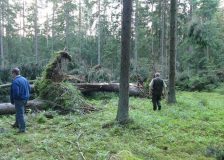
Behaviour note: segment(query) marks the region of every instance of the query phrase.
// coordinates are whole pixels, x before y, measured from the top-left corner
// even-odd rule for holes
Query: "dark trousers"
[[[20,131],[22,132],[26,130],[26,126],[24,117],[25,111],[25,106],[27,102],[28,101],[20,100],[15,100],[14,103],[15,101],[16,116],[16,124],[19,128],[19,132]]]
[[[161,99],[161,95],[152,95],[153,111],[154,109],[154,111],[157,110],[158,107],[158,110],[161,110],[161,105],[160,101]]]

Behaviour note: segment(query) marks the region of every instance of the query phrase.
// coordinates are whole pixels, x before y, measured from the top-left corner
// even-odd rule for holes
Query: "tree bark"
[[[14,114],[15,112],[15,106],[10,103],[0,103],[0,115],[10,114]],[[26,107],[34,110],[40,110],[44,109],[44,105],[45,103],[43,101],[35,99],[35,100],[28,101],[28,102],[26,106]]]
[[[34,12],[35,16],[34,23],[35,37],[35,56],[36,64],[38,64],[39,55],[38,52],[38,38],[37,35],[38,37],[37,33],[38,35],[37,31],[38,30],[37,26],[38,28],[37,23],[38,19],[37,21],[38,11],[37,7],[38,8],[37,6],[38,4],[37,5],[37,0],[35,0],[35,14]]]
[[[152,62],[152,67],[149,68],[149,72],[152,72],[152,69],[154,74],[156,71],[155,65],[156,63],[156,57],[155,59],[156,56],[154,52],[154,32],[153,34],[154,30],[154,27],[152,22],[151,30],[151,34],[152,38],[151,43],[151,54],[149,54],[149,62]],[[151,11],[153,14],[154,8],[154,2],[152,2],[151,5]]]
[[[82,113],[89,113],[93,111],[98,110],[93,106],[89,105],[81,106],[83,107],[71,108],[65,108],[65,107],[50,101],[38,99],[36,99],[28,101],[26,105],[26,109],[31,109],[33,111],[40,111],[46,109],[45,106],[47,105],[51,105],[51,108],[58,111],[61,114],[65,114],[71,112],[79,112],[79,114],[81,110]],[[1,103],[0,106],[0,115],[13,114],[17,111],[15,111],[15,106],[10,103]],[[78,111],[79,109],[80,111]]]
[[[98,92],[119,92],[119,87],[120,87],[119,83],[72,83],[73,85],[77,87],[77,89],[81,91],[81,92],[85,94],[85,93]],[[129,83],[129,95],[132,96],[144,96],[144,93],[143,88],[141,88],[135,84],[133,83]],[[12,85],[10,84],[2,84],[4,85],[0,85],[0,89],[8,88]],[[31,88],[31,93],[34,93],[34,85],[31,84],[30,86]]]
[[[98,28],[97,29],[98,33],[98,37],[97,41],[98,47],[97,46],[98,50],[98,65],[102,64],[101,63],[101,4],[100,0],[98,0],[98,13],[99,11],[98,15],[99,13],[98,18]]]
[[[69,22],[69,13],[70,15],[69,11],[68,6],[65,4],[69,2],[65,1],[64,2],[65,7],[64,5],[65,9],[64,8],[65,15],[65,29],[64,27],[65,31],[64,29],[65,35],[65,50],[69,50],[69,31],[70,27]]]
[[[135,40],[134,47],[134,71],[137,75],[138,63],[138,17],[139,19],[138,14],[138,7],[139,3],[138,5],[138,0],[135,0],[135,37],[134,42]]]
[[[22,22],[23,20],[22,24],[23,23],[22,27],[23,25],[23,34],[22,34],[24,39],[25,35],[25,0],[23,0],[23,4],[22,11],[23,9],[22,13],[23,11],[22,18]]]
[[[45,32],[46,35],[45,34],[46,37],[46,46],[48,49],[49,45],[49,20],[48,11],[46,14],[46,29],[45,27],[46,31],[46,34]],[[48,8],[48,0],[46,0],[46,8]]]
[[[120,87],[119,83],[71,83],[73,84],[83,93],[99,92],[119,92],[119,87]],[[129,85],[129,95],[132,96],[144,96],[144,92],[143,88],[141,88],[135,84],[131,83]],[[0,89],[8,88],[12,85],[10,84],[3,84],[5,85],[0,85]],[[31,93],[34,93],[34,85],[31,84],[30,86],[31,88]]]
[[[122,124],[126,123],[129,119],[128,111],[129,111],[129,77],[130,57],[130,49],[131,29],[131,25],[132,5],[132,0],[125,0],[127,1],[123,1],[123,6],[122,25],[121,45],[121,56],[120,75],[120,84],[119,97],[119,101],[116,119],[120,124]]]
[[[161,20],[160,18],[161,23],[161,27],[160,48],[161,64],[161,74],[164,79],[166,77],[165,72],[166,74],[166,67],[165,62],[166,58],[165,54],[166,50],[166,20],[165,22],[166,18],[165,19],[166,15],[166,0],[162,0],[161,3],[161,16],[160,14],[161,18],[160,16]]]
[[[81,30],[82,24],[82,11],[81,0],[79,0],[79,16],[78,20],[79,30],[79,55],[81,59],[81,53],[82,39],[82,34]]]
[[[100,91],[105,92],[119,92],[119,87],[120,87],[119,83],[78,83],[76,84],[75,84],[78,89],[83,93],[98,92]],[[131,84],[129,84],[129,89],[128,91],[130,96],[142,96],[143,94],[143,89],[134,84],[129,83]]]
[[[169,90],[168,99],[168,103],[176,103],[175,88],[175,80],[176,62],[176,29],[176,20],[177,0],[171,0],[170,17],[170,57],[169,80]]]
[[[4,2],[0,1],[0,46],[1,60],[1,68],[4,68],[5,66],[4,62],[5,60],[4,56],[3,43],[3,35],[4,37],[3,30],[3,3]]]

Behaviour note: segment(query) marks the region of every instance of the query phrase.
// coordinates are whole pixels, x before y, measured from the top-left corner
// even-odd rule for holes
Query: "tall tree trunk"
[[[100,11],[101,7],[101,3],[100,0],[98,0],[98,15],[99,13],[98,18],[98,43],[97,41],[98,45],[98,65],[102,64],[101,63],[101,33],[100,35],[101,31],[101,9]]]
[[[161,74],[164,79],[165,75],[165,68],[164,61],[165,57],[164,50],[165,52],[164,48],[165,44],[164,45],[165,33],[165,26],[164,22],[165,23],[164,19],[165,15],[165,7],[164,0],[161,0],[161,11],[160,20],[161,24],[160,22],[161,26],[159,27],[161,27],[160,42],[160,48],[161,64]]]
[[[188,20],[189,22],[192,21],[193,17],[193,13],[194,7],[193,0],[189,0],[190,9],[189,10],[189,15]],[[193,47],[191,43],[190,42],[188,49],[189,55],[191,55],[193,50]],[[187,69],[187,73],[190,78],[190,70],[189,65],[191,64],[189,64]]]
[[[21,43],[22,39],[22,10],[21,8],[19,15],[20,16],[19,21],[19,29],[18,33],[20,41]],[[22,5],[23,1],[20,5],[23,6],[23,3]]]
[[[156,57],[154,53],[154,32],[153,34],[154,28],[152,23],[151,30],[151,34],[152,38],[151,45],[151,52],[152,52],[150,56],[149,54],[149,57],[150,61],[152,56],[152,67],[154,67],[149,69],[150,72],[153,70],[154,73],[156,71],[155,66],[155,57]],[[153,14],[154,7],[154,3],[153,1],[151,5],[152,9],[151,7],[151,11]]]
[[[166,45],[167,47],[166,42],[167,42],[166,37],[167,30],[166,19],[166,12],[167,14],[166,10],[167,0],[162,0],[161,5],[161,42],[160,40],[161,46],[161,51],[160,49],[161,55],[161,61],[162,69],[161,67],[162,76],[163,78],[167,77],[167,54]]]
[[[65,4],[63,4],[67,6],[65,6],[65,50],[68,50],[69,48],[69,12],[67,7],[68,7],[66,4],[66,3],[66,1],[64,2]]]
[[[192,0],[189,0],[190,9],[189,10],[189,21],[192,20],[193,7]]]
[[[82,23],[82,11],[81,4],[81,0],[79,0],[79,25],[78,23],[79,27],[79,34],[78,32],[79,36],[79,55],[81,59],[81,49],[82,37],[81,39],[82,35],[81,31]]]
[[[49,30],[49,22],[48,13],[47,13],[46,17],[47,21],[46,19],[47,23],[46,21],[47,25],[46,23],[46,46],[48,49],[49,45],[49,34],[48,36]]]
[[[165,58],[164,62],[165,60],[164,65],[165,69],[165,73],[163,78],[169,79],[168,78],[168,67],[169,69],[168,62],[168,56],[167,51],[168,53],[167,48],[168,44],[167,43],[168,41],[167,38],[168,40],[167,36],[168,38],[167,33],[168,35],[167,28],[167,22],[166,24],[167,20],[167,6],[166,8],[167,4],[167,0],[165,0],[164,5],[164,40],[163,38],[164,51],[165,55],[164,60]]]
[[[175,86],[175,82],[176,60],[175,62],[176,58],[175,59],[176,55],[176,22],[177,0],[171,0],[170,13],[170,61],[169,66],[170,64],[169,71],[169,90],[168,99],[168,103],[176,103]]]
[[[5,6],[6,4],[5,9],[5,13],[6,11],[4,18],[5,18],[5,22],[6,26],[5,29],[6,35],[5,39],[6,43],[4,51],[5,58],[4,56],[5,59],[5,62],[7,61],[7,56],[10,52],[11,43],[10,42],[10,30],[11,32],[10,27],[10,20],[9,13],[10,15],[9,11],[10,13],[9,4],[9,0],[6,0],[5,3],[6,3]],[[4,63],[5,67],[8,65],[5,63],[5,65]]]
[[[134,45],[135,43],[134,50],[134,72],[137,73],[138,58],[138,0],[135,0],[135,40],[134,38],[135,42]]]
[[[38,32],[37,23],[37,16],[38,12],[37,7],[38,3],[37,5],[37,0],[35,0],[35,18],[34,23],[35,37],[35,51],[36,65],[38,62],[38,57],[39,59],[38,55],[39,57],[38,52],[38,35],[37,30]]]
[[[116,119],[120,124],[123,124],[127,122],[129,118],[129,93],[128,95],[129,87],[129,77],[130,57],[130,49],[131,29],[131,24],[132,4],[132,0],[126,0],[124,1],[123,2],[123,9],[122,22],[121,49],[121,56],[120,75],[120,84],[119,97],[119,101]]]
[[[208,63],[210,58],[209,53],[209,46],[206,46],[206,55],[207,61]]]
[[[48,50],[49,44],[49,22],[48,11],[46,14],[46,34],[45,32],[46,40],[46,46]],[[48,0],[46,0],[46,8],[48,8]]]
[[[189,21],[191,21],[194,15],[194,11],[196,10],[196,5],[194,1],[195,0],[189,0],[189,6],[190,4],[189,13]]]
[[[3,3],[4,2],[0,1],[0,45],[1,59],[1,68],[4,68],[5,66],[4,62],[5,60],[4,56],[3,41],[4,34],[3,33]]]
[[[55,2],[53,2],[52,13],[52,24],[51,28],[52,36],[52,44],[51,48],[52,50],[52,54],[54,51],[54,40],[55,34],[54,30],[55,24],[55,14],[56,6]]]
[[[23,23],[22,21],[23,25],[22,24],[23,27],[23,39],[25,36],[25,0],[23,0],[23,17],[22,15]]]

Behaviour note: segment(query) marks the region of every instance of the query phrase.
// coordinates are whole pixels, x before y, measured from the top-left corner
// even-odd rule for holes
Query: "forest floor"
[[[130,118],[134,121],[125,126],[121,126],[117,124],[111,125],[116,116],[118,103],[118,96],[115,94],[99,94],[87,100],[100,109],[99,111],[83,115],[72,114],[66,115],[61,115],[55,114],[53,119],[47,119],[42,112],[37,114],[31,113],[27,114],[27,133],[23,134],[16,134],[17,130],[11,128],[10,124],[14,122],[14,115],[6,116],[0,116],[0,160],[11,160],[15,159],[24,160],[34,160],[38,159],[45,160],[65,159],[78,160],[201,160],[224,159],[224,89],[218,89],[214,92],[177,92],[177,99],[178,103],[174,105],[169,105],[162,101],[162,111],[153,111],[151,101],[148,99],[130,97]]]

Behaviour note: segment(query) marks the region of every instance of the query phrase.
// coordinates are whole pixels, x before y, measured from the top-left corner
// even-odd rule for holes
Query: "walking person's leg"
[[[154,111],[157,110],[157,105],[156,96],[154,94],[152,97],[153,109]]]
[[[158,110],[161,110],[161,103],[159,99],[157,102],[158,106]]]
[[[25,112],[24,103],[23,101],[15,101],[15,105],[16,111],[17,120],[19,128],[19,132],[25,132],[25,128],[26,129],[24,116]]]
[[[160,103],[161,99],[161,96],[158,96],[157,98],[157,102],[158,110],[161,110],[161,101]]]
[[[14,125],[13,123],[12,126],[14,128],[19,128],[18,122],[18,118],[17,109],[15,106],[16,112]]]

